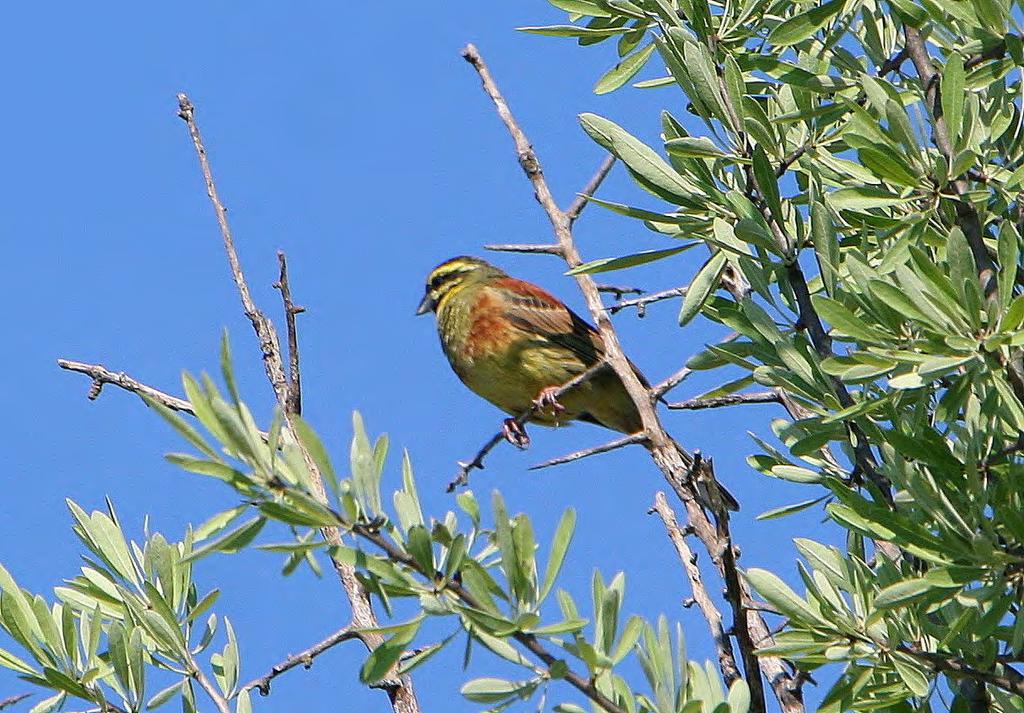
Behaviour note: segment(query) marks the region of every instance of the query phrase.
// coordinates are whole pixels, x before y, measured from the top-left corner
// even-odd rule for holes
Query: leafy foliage
[[[761,438],[749,464],[764,475],[825,489],[826,515],[850,534],[847,552],[798,539],[805,594],[798,594],[772,573],[752,570],[748,580],[789,622],[772,650],[809,671],[831,663],[844,667],[822,710],[870,710],[928,700],[944,662],[965,666],[988,687],[992,710],[1023,711],[1024,679],[1009,664],[1024,660],[1024,548],[1020,448],[1024,419],[1019,188],[1024,170],[1020,67],[1024,62],[1010,4],[841,0],[812,5],[761,0],[732,3],[597,0],[554,4],[569,12],[570,25],[529,31],[576,38],[582,46],[618,39],[618,65],[636,71],[640,47],[654,46],[668,76],[638,83],[641,88],[670,87],[684,94],[706,135],[690,135],[676,115],[661,114],[663,146],[649,147],[611,119],[583,113],[581,126],[596,142],[619,158],[642,189],[670,206],[658,211],[598,201],[671,240],[703,241],[713,257],[694,275],[679,314],[683,326],[700,314],[740,335],[693,358],[692,369],[728,369],[729,379],[715,395],[737,391],[752,383],[783,389],[795,405],[794,420],[775,420],[771,428],[782,449]],[[748,296],[718,294],[725,261],[752,287]],[[783,515],[821,502],[818,497],[768,515]]]

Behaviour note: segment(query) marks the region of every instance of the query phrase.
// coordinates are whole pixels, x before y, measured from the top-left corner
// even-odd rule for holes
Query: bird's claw
[[[509,418],[504,420],[503,425],[503,435],[508,442],[520,449],[524,449],[528,447],[530,443],[530,439],[524,427],[515,418]]]
[[[556,415],[565,411],[565,407],[557,401],[557,394],[560,388],[556,386],[551,386],[543,389],[532,403],[539,412],[549,408],[553,414]]]

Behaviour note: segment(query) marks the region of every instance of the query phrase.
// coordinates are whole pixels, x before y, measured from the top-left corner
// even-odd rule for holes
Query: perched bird
[[[514,417],[534,409],[529,421],[551,426],[563,425],[572,420],[590,422],[628,435],[643,429],[640,413],[614,370],[607,365],[582,384],[555,399],[553,394],[559,387],[605,359],[604,342],[599,332],[550,293],[531,283],[512,277],[497,267],[477,257],[461,256],[444,261],[429,273],[424,296],[415,314],[435,312],[442,348],[457,376],[473,391]],[[505,419],[505,438],[523,448],[530,442],[525,431],[513,418]],[[737,507],[733,497],[721,488],[723,500],[731,510]],[[647,382],[634,366],[637,376],[647,386]]]

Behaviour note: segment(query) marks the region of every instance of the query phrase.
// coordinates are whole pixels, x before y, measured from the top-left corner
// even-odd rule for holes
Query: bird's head
[[[493,278],[504,276],[506,273],[482,259],[470,256],[458,256],[445,261],[433,269],[427,276],[424,296],[415,313],[419,315],[437,311],[444,299],[471,285],[479,284]]]

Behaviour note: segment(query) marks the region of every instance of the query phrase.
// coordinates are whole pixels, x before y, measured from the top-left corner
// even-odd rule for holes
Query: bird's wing
[[[495,280],[493,287],[501,292],[503,306],[507,319],[519,329],[530,335],[567,349],[587,367],[596,363],[604,357],[604,342],[598,331],[551,294],[533,284],[510,277]]]

